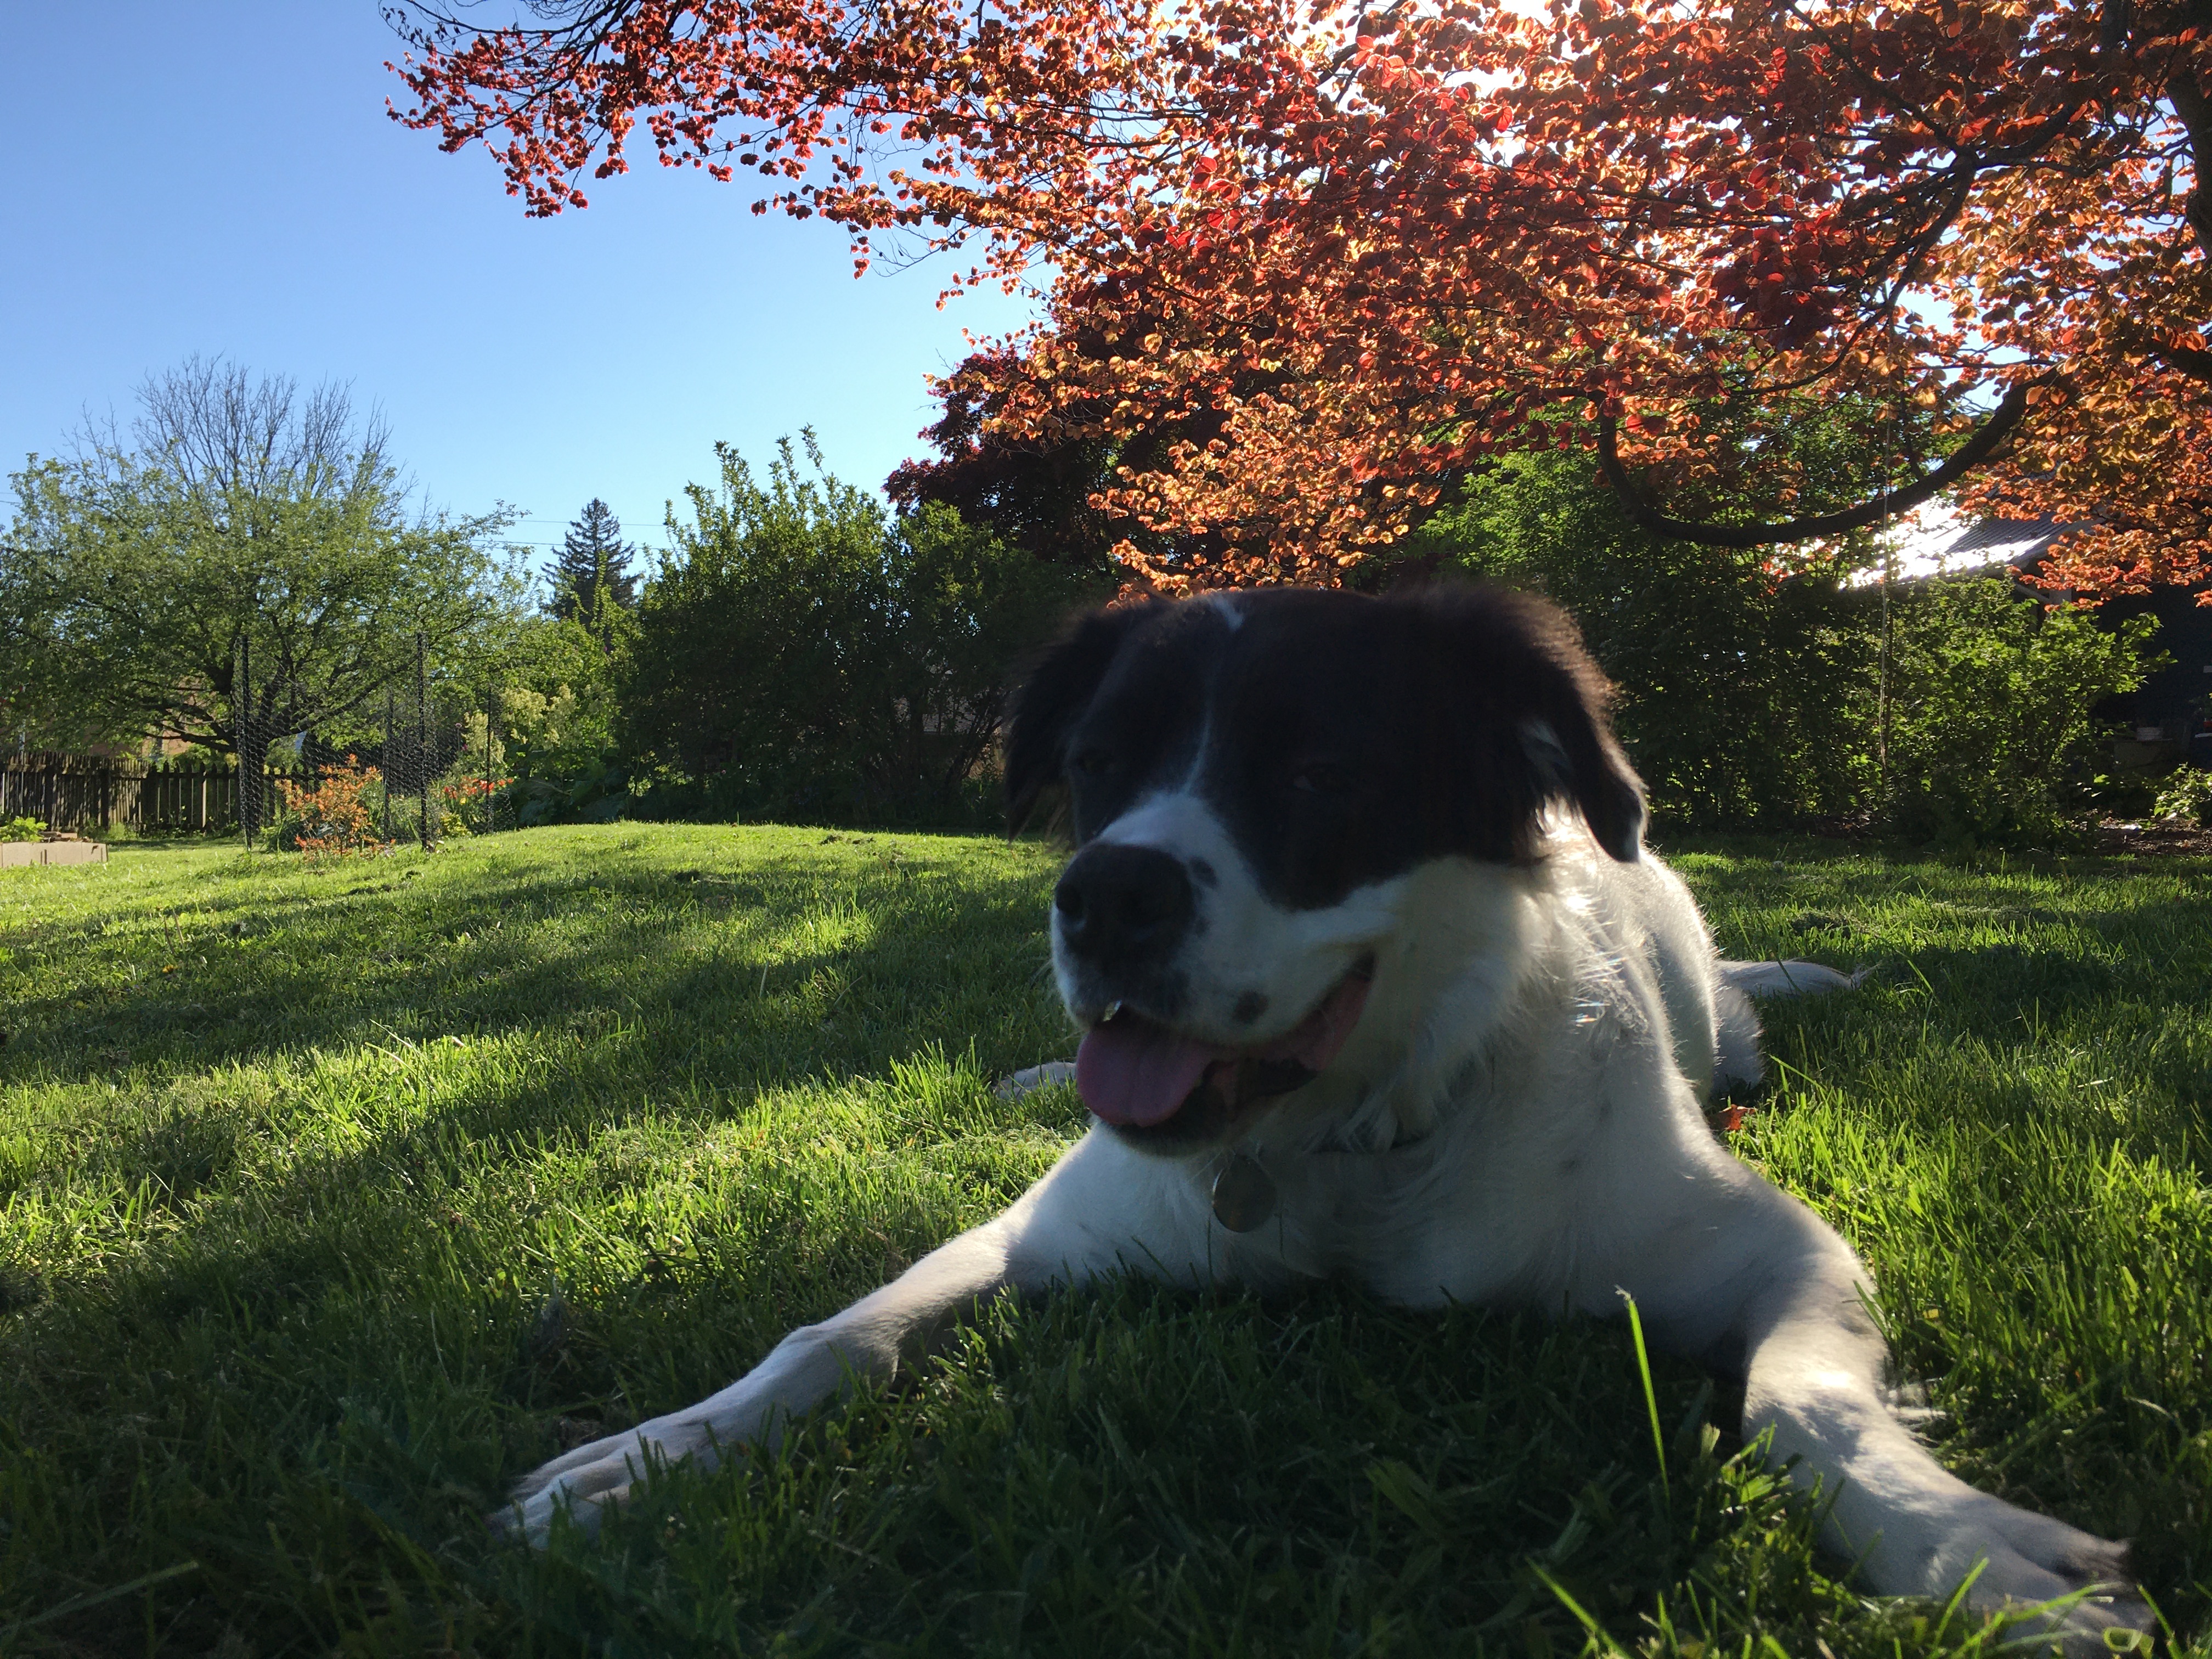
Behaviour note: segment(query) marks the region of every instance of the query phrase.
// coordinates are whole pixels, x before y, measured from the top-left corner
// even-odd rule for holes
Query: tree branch
[[[2205,161],[2212,151],[2212,102],[2197,83],[2191,63],[2185,57],[2173,65],[2165,90],[2188,136],[2195,181],[2185,207],[2185,216],[2203,251],[2212,257],[2212,190],[2205,176]]]
[[[1854,508],[1778,523],[1745,525],[1698,524],[1669,517],[1650,503],[1628,474],[1618,453],[1616,418],[1601,414],[1597,424],[1597,447],[1601,472],[1633,522],[1656,535],[1704,545],[1744,550],[1839,534],[1870,526],[1926,501],[1987,459],[2019,424],[2029,407],[2027,386],[2014,385],[1973,435],[1940,465],[1900,489],[1887,492]]]
[[[2165,343],[2150,349],[2148,353],[2165,363],[2166,367],[2192,380],[2212,384],[2212,350]]]

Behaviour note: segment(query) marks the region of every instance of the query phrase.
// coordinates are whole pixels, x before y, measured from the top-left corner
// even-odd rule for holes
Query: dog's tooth
[[[1102,1013],[1100,1020],[1101,1024],[1110,1023],[1120,1014],[1123,1003],[1118,999],[1109,1003]]]

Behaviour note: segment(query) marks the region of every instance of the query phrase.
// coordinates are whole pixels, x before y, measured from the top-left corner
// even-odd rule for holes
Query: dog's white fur
[[[1097,1124],[1018,1202],[830,1320],[793,1332],[755,1370],[713,1397],[547,1463],[519,1488],[520,1524],[539,1540],[562,1505],[586,1527],[657,1458],[698,1457],[780,1437],[784,1424],[860,1376],[883,1378],[914,1363],[952,1322],[1000,1291],[1036,1293],[1125,1272],[1182,1283],[1281,1288],[1316,1276],[1343,1277],[1409,1307],[1466,1303],[1612,1316],[1631,1295],[1655,1339],[1679,1352],[1736,1356],[1747,1365],[1743,1427],[1831,1498],[1831,1541],[1879,1592],[1946,1597],[1972,1573],[1972,1606],[1991,1610],[2105,1586],[2051,1626],[2074,1649],[2096,1651],[2103,1628],[2142,1626],[2142,1606],[2124,1593],[2118,1547],[1973,1489],[1940,1468],[1886,1404],[1884,1344],[1862,1300],[1867,1273],[1838,1234],[1717,1146],[1701,1109],[1715,1076],[1756,1073],[1756,1025],[1743,993],[1840,985],[1842,976],[1804,964],[1721,964],[1687,890],[1657,859],[1610,860],[1572,823],[1554,827],[1542,858],[1523,866],[1440,859],[1317,911],[1272,906],[1204,801],[1179,791],[1141,802],[1098,836],[1203,860],[1213,876],[1188,955],[1193,1000],[1182,1029],[1219,1042],[1261,1042],[1286,1031],[1363,957],[1374,957],[1372,989],[1353,1036],[1318,1079],[1257,1114],[1234,1140],[1274,1182],[1275,1216],[1254,1231],[1232,1234],[1213,1218],[1208,1196],[1226,1149],[1162,1157]],[[1101,1014],[1057,941],[1055,963],[1070,1010],[1085,1024]],[[1240,1026],[1229,1011],[1255,989],[1267,997],[1268,1018]]]

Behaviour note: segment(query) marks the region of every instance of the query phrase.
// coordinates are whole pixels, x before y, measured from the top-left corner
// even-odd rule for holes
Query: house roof
[[[2036,562],[2061,535],[2078,526],[2047,520],[1987,520],[1968,524],[1954,508],[1940,505],[1923,509],[1903,531],[1894,546],[1894,572],[1900,578],[1908,580],[2006,564],[2022,570]]]

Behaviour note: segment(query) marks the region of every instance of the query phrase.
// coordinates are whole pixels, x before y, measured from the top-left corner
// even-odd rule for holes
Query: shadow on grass
[[[627,1020],[682,1039],[656,1053],[657,1068],[706,1066],[730,1082],[878,1067],[902,1045],[889,1040],[891,1030],[930,1030],[953,1044],[996,1036],[1016,1006],[1032,1042],[1051,1042],[1040,999],[1045,889],[1029,872],[965,869],[953,858],[904,860],[904,868],[852,870],[845,890],[825,889],[821,868],[795,857],[753,858],[735,867],[527,873],[488,867],[465,887],[386,876],[318,891],[222,896],[210,905],[48,929],[39,939],[62,983],[19,1000],[6,1017],[13,1041],[0,1054],[0,1078],[76,1083],[145,1068],[157,1073],[211,1068],[363,1044],[525,1032],[583,1036]],[[804,938],[828,914],[839,939],[826,945]],[[1023,1049],[991,1058],[1010,1067],[1042,1056]]]

